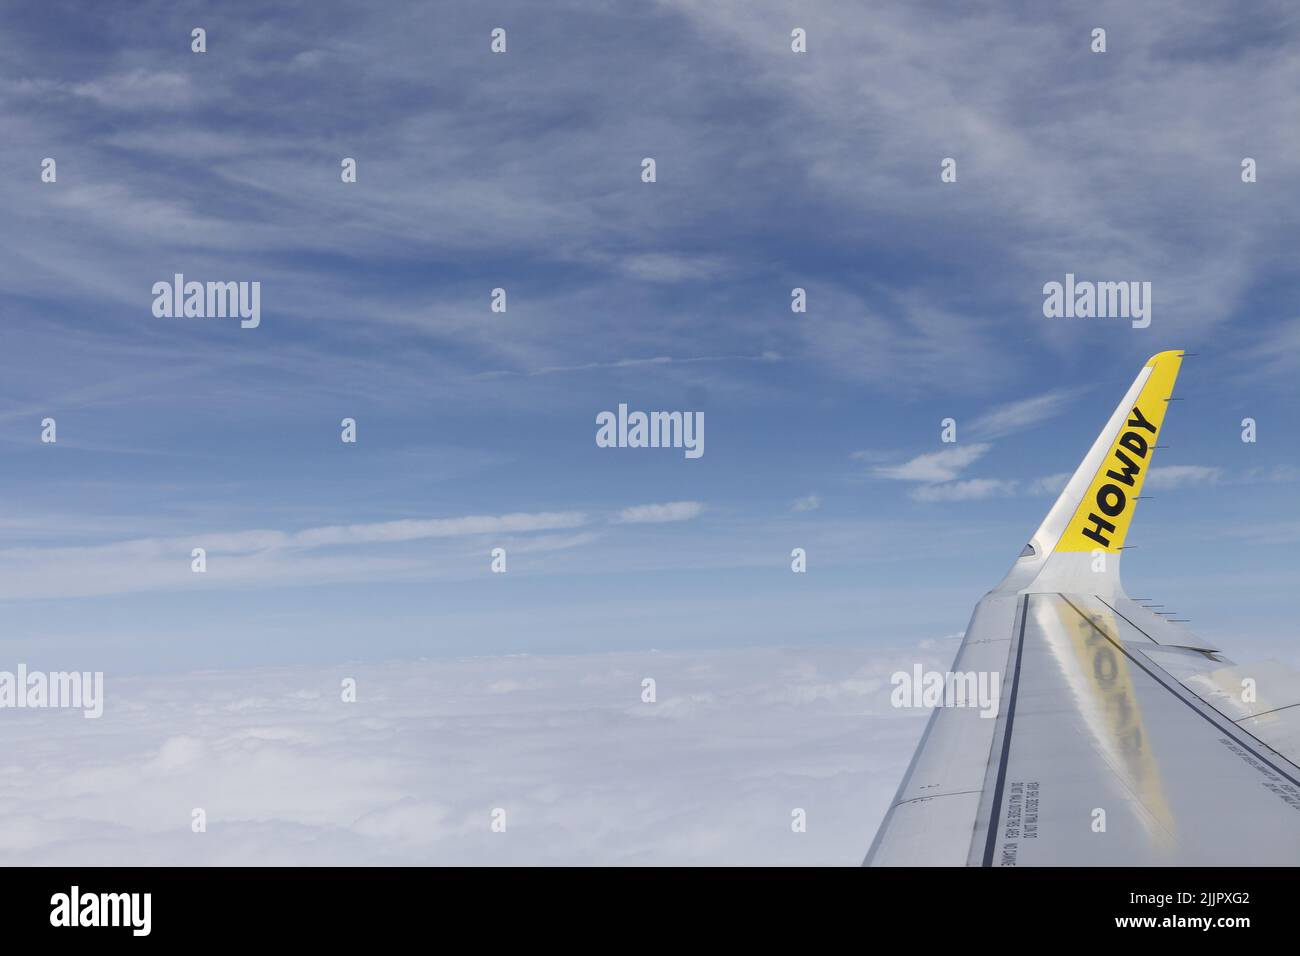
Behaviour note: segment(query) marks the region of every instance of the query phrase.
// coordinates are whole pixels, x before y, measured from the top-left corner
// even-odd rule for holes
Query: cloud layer
[[[571,657],[515,657],[276,669],[139,678],[106,677],[106,710],[97,722],[65,711],[0,711],[11,742],[0,775],[0,853],[8,864],[801,864],[855,865],[861,860],[924,724],[925,713],[889,707],[889,674],[919,661],[942,668],[955,645],[948,639],[919,655],[902,652],[749,649],[736,652],[605,654]],[[807,833],[791,832],[793,809],[807,811]],[[343,679],[356,680],[357,702],[341,702]],[[207,833],[190,830],[195,807],[206,812]],[[490,831],[495,808],[506,810],[506,833]],[[646,678],[655,680],[657,702],[641,701]]]

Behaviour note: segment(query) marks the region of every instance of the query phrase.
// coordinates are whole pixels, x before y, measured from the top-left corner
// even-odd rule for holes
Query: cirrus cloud
[[[646,523],[662,523],[682,521],[693,519],[703,512],[705,506],[699,501],[680,501],[658,504],[647,504],[629,507],[621,510],[614,521],[625,524]]]

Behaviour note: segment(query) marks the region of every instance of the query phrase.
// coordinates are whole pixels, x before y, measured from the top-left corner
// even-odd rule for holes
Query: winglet
[[[1026,548],[1004,584],[1014,584],[1018,590],[1099,593],[1122,593],[1119,576],[1119,559],[1143,484],[1151,466],[1155,449],[1184,353],[1173,349],[1153,356],[1143,367]]]

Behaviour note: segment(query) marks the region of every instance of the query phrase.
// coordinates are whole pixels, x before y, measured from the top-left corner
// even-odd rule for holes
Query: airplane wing
[[[978,603],[952,667],[955,674],[1000,674],[997,708],[937,706],[864,865],[1295,865],[1300,858],[1300,674],[1275,660],[1238,666],[1143,599],[1131,599],[1121,585],[1119,569],[1124,541],[1156,444],[1184,353],[1167,350],[1149,359],[1004,581]]]

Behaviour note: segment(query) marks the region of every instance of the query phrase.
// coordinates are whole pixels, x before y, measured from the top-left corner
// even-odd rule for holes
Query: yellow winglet
[[[1148,360],[1145,367],[1150,372],[1115,439],[1055,548],[1056,552],[1091,552],[1099,548],[1115,554],[1122,548],[1140,493],[1153,458],[1153,453],[1184,354],[1182,350],[1160,352]]]

